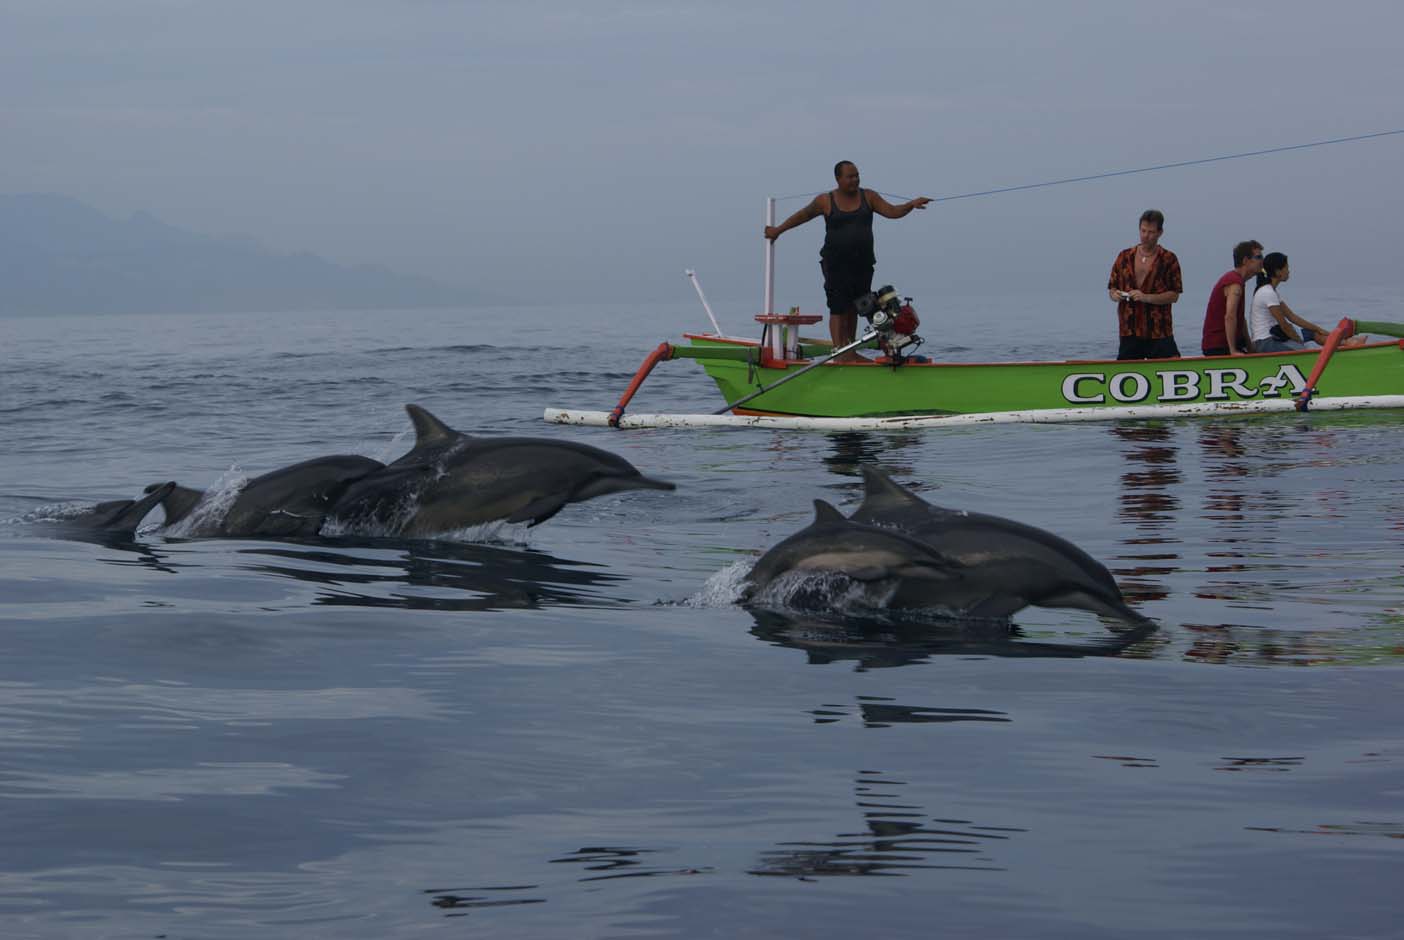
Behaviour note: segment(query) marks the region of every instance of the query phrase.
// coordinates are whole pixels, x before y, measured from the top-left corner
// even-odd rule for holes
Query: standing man
[[[857,315],[854,302],[858,297],[871,292],[875,259],[872,226],[874,212],[888,219],[900,219],[914,209],[923,209],[931,200],[920,196],[894,208],[875,191],[861,188],[858,167],[847,160],[835,164],[834,173],[838,186],[833,192],[821,194],[778,226],[765,226],[764,237],[774,241],[784,232],[820,216],[825,217],[826,233],[820,256],[827,304],[830,314],[830,332],[835,350],[855,340]],[[839,362],[867,361],[855,352],[848,352]]]
[[[1114,261],[1107,286],[1110,299],[1118,304],[1120,345],[1117,359],[1122,360],[1178,358],[1180,354],[1174,339],[1171,307],[1183,291],[1179,262],[1175,254],[1157,244],[1163,232],[1164,213],[1151,209],[1141,214],[1139,226],[1139,243],[1120,252]]]
[[[1251,351],[1249,334],[1245,318],[1245,299],[1244,284],[1248,278],[1256,276],[1263,268],[1263,246],[1255,240],[1239,242],[1233,249],[1234,268],[1224,274],[1213,287],[1208,300],[1202,334],[1202,353],[1206,356],[1239,356]]]

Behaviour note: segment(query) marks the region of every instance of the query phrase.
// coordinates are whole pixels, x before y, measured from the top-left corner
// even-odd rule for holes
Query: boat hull
[[[961,415],[1040,411],[1106,412],[1109,418],[1130,409],[1160,412],[1273,411],[1301,392],[1321,352],[1315,349],[1234,357],[1201,357],[1163,360],[978,363],[826,364],[747,401],[737,414],[845,418],[920,415]],[[1349,399],[1357,407],[1400,407],[1404,400],[1404,349],[1398,341],[1337,350],[1318,382],[1314,402]],[[693,335],[688,357],[697,358],[729,403],[779,381],[811,362],[746,361],[735,358],[709,358],[708,348],[734,350],[745,343]]]

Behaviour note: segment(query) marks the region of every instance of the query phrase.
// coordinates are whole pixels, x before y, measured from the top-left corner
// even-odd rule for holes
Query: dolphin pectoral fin
[[[510,523],[517,523],[528,521],[534,526],[549,519],[559,512],[566,504],[566,498],[559,494],[551,494],[532,501],[525,506],[506,517],[506,521]]]
[[[1025,607],[1029,606],[1027,601],[1020,596],[1009,594],[990,596],[966,610],[963,614],[973,619],[1006,619]]]

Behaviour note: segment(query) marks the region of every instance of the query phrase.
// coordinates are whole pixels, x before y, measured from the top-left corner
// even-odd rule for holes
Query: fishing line
[[[1138,168],[1112,171],[1083,176],[1067,178],[932,198],[931,202],[936,203],[1083,182],[1251,157],[1404,134],[1404,129],[1399,129],[1244,152],[1236,153]],[[775,198],[777,202],[794,199],[809,198],[821,194],[817,192],[790,195]],[[887,193],[881,195],[904,201],[909,198]]]

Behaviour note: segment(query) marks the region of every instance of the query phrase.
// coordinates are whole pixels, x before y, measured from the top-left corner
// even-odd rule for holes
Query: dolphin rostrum
[[[815,500],[815,518],[811,525],[774,546],[757,561],[747,577],[741,600],[753,602],[777,582],[788,581],[790,587],[801,588],[810,577],[841,576],[861,585],[866,605],[894,608],[936,608],[953,614],[963,611],[966,605],[965,572],[963,566],[925,543],[898,531],[853,522],[824,500]]]
[[[144,496],[137,500],[117,500],[100,503],[78,515],[62,520],[61,524],[66,531],[77,533],[94,533],[106,536],[132,538],[145,516],[177,487],[173,481],[148,487]]]
[[[351,483],[385,466],[378,461],[358,455],[330,455],[301,462],[249,480],[241,489],[222,519],[210,521],[209,531],[191,533],[230,536],[298,537],[316,535],[331,507]],[[176,486],[163,501],[167,526],[175,524],[190,515],[204,495],[201,491]]]
[[[535,525],[552,517],[566,505],[607,494],[639,489],[674,490],[674,484],[643,476],[629,462],[605,450],[574,442],[522,437],[486,438],[468,436],[450,427],[422,407],[412,404],[405,406],[417,434],[413,448],[399,459],[351,484],[331,512],[340,523],[356,526],[369,523],[398,535],[427,536],[500,520]]]
[[[966,567],[968,578],[984,583],[989,596],[977,607],[986,616],[1006,616],[1026,606],[1082,609],[1139,626],[1148,619],[1129,608],[1109,571],[1083,550],[1056,535],[1033,526],[987,514],[953,510],[929,504],[875,467],[864,466],[865,499],[851,517],[854,522],[888,527],[910,535]]]

